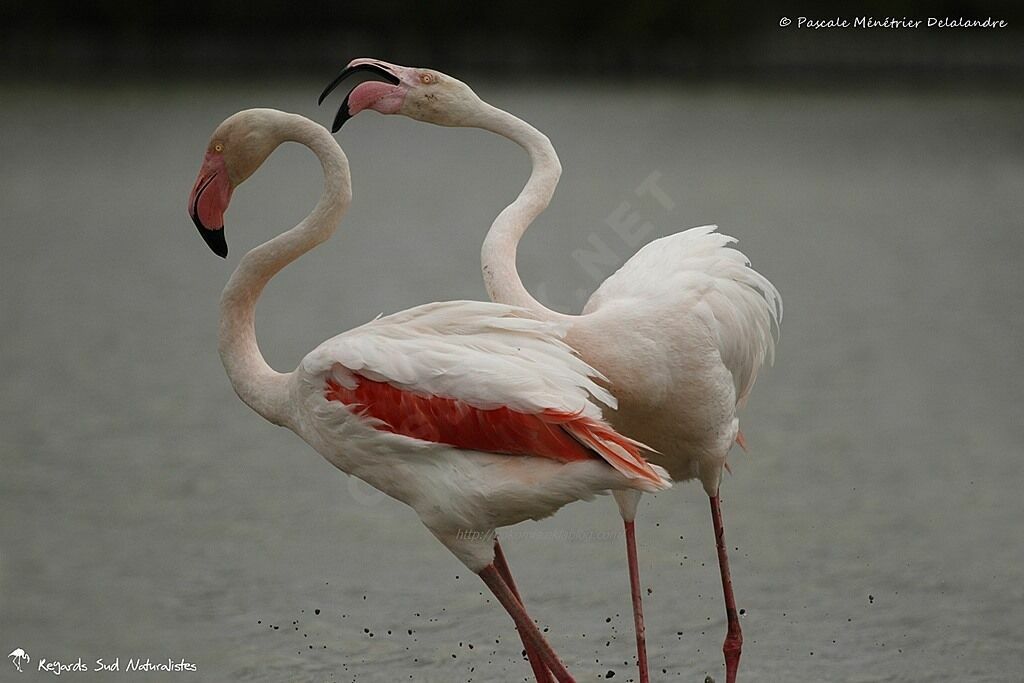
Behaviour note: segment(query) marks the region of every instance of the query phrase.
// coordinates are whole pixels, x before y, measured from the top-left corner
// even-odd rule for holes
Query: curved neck
[[[498,134],[515,142],[528,152],[532,166],[531,175],[517,198],[498,215],[485,238],[481,253],[482,267],[486,288],[493,301],[527,308],[549,319],[567,317],[546,307],[535,299],[523,285],[516,266],[517,246],[524,233],[540,213],[546,209],[557,186],[561,171],[561,166],[554,148],[547,137],[531,125],[509,113],[483,102],[480,115],[471,125]]]
[[[255,332],[255,306],[268,281],[284,267],[331,236],[339,223],[351,200],[351,186],[347,159],[333,137],[321,126],[301,116],[282,114],[279,142],[294,141],[309,147],[321,162],[324,174],[324,190],[316,206],[308,216],[293,228],[248,252],[241,260],[224,289],[221,300],[218,346],[222,362],[233,387],[238,396],[257,413],[274,424],[283,424],[287,417],[288,375],[276,372],[265,361],[257,344]]]

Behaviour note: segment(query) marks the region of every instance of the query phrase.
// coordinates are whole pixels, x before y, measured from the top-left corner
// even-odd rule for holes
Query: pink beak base
[[[200,234],[213,251],[221,257],[227,257],[227,247],[224,235],[224,215],[229,204],[233,189],[222,154],[212,152],[208,152],[188,199],[188,212]]]
[[[400,85],[392,85],[387,83],[368,81],[357,86],[348,96],[348,104],[350,116],[354,116],[365,109],[372,109],[383,114],[394,114],[400,110],[405,98],[405,89]]]

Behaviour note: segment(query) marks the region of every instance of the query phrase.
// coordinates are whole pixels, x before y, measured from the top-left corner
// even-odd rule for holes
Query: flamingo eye
[[[222,152],[224,148],[223,144],[221,143],[216,143],[214,146],[214,150],[217,152]]]
[[[422,73],[420,76],[421,83],[426,84],[430,84],[435,81],[435,77],[430,73]]]

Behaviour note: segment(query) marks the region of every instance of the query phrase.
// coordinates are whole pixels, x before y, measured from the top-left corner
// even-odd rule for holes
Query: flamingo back
[[[732,375],[737,405],[742,407],[750,393],[759,370],[766,359],[771,362],[774,356],[774,347],[783,311],[781,296],[773,284],[750,266],[750,261],[741,251],[729,247],[737,240],[716,231],[717,226],[709,225],[694,228],[655,240],[644,246],[617,271],[603,282],[586,304],[583,313],[587,315],[612,304],[630,301],[641,307],[656,301],[660,309],[691,308],[699,301],[710,322],[715,344],[722,362]]]

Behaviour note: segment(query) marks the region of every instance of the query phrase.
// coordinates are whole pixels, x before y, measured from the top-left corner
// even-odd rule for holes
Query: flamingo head
[[[280,113],[266,109],[251,109],[234,114],[221,123],[210,138],[199,174],[188,199],[188,212],[200,234],[212,251],[223,258],[227,256],[227,246],[224,234],[224,217],[234,189],[252,175],[282,141],[282,135],[277,125]]]
[[[346,121],[363,110],[373,110],[383,114],[401,114],[417,120],[444,126],[471,126],[473,117],[478,114],[481,102],[477,95],[464,83],[448,75],[429,69],[399,66],[378,60],[363,58],[352,61],[332,83],[320,94],[320,103],[345,80],[356,74],[365,73],[376,79],[360,83],[348,93],[337,113],[331,130],[336,133]]]

